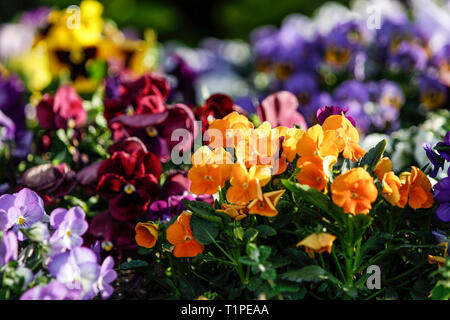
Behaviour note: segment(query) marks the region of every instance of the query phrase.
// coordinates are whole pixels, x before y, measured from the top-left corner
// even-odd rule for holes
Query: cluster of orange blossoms
[[[286,171],[289,163],[293,164],[296,158],[295,172],[298,183],[307,185],[327,194],[329,181],[332,201],[347,214],[367,214],[378,197],[378,192],[374,178],[365,168],[357,167],[340,174],[332,180],[332,168],[340,155],[354,162],[363,157],[365,152],[359,145],[359,135],[357,130],[344,115],[333,115],[328,117],[322,125],[317,124],[306,130],[295,128],[280,127],[272,128],[269,122],[263,122],[257,129],[244,115],[234,112],[221,119],[217,119],[212,122],[205,134],[209,140],[208,146],[201,146],[192,156],[192,167],[188,173],[191,184],[190,191],[195,194],[215,194],[229,183],[226,195],[226,203],[222,203],[222,211],[235,220],[242,220],[250,213],[274,218],[278,213],[276,206],[286,190],[282,189],[263,193],[263,187],[269,184],[273,176],[279,175]],[[403,208],[407,204],[413,209],[428,208],[433,204],[431,184],[426,175],[416,167],[412,167],[411,172],[405,172],[397,176],[392,170],[392,164],[388,158],[382,158],[373,170],[382,187],[381,194],[389,204]],[[174,256],[195,256],[204,249],[193,237],[189,226],[190,216],[184,211],[167,231],[167,240],[175,246]],[[308,254],[326,251],[330,252],[335,236],[325,233],[311,235],[298,244],[306,247]],[[153,243],[152,240],[139,239],[141,243]],[[145,231],[146,235],[153,236],[151,232]],[[141,234],[147,229],[140,227]],[[234,150],[234,155],[227,151]]]

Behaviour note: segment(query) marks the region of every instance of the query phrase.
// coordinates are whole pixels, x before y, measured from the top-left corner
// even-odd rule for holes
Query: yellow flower
[[[222,209],[217,210],[215,211],[222,212],[223,212],[229,216],[229,217],[239,221],[243,219],[247,216],[248,210],[247,206],[245,205],[235,205],[223,203],[222,205]]]
[[[310,258],[314,258],[314,253],[321,253],[326,251],[331,254],[333,243],[336,238],[337,237],[333,235],[328,233],[315,233],[310,235],[295,245],[298,246],[303,246],[306,248],[305,251],[310,257]]]
[[[402,185],[400,178],[395,175],[394,172],[390,171],[383,175],[382,182],[383,187],[382,194],[385,199],[393,206],[396,206],[399,202],[401,197],[400,190],[400,189]]]
[[[375,175],[376,175],[379,181],[383,180],[384,174],[388,172],[392,171],[392,163],[390,159],[386,157],[383,157],[377,164],[374,170]]]

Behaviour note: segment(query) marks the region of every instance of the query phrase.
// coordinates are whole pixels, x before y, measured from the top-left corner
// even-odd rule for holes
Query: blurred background
[[[163,42],[167,40],[176,39],[188,45],[195,46],[202,39],[206,37],[212,37],[236,39],[246,39],[250,31],[257,26],[271,24],[279,26],[283,18],[290,13],[301,13],[310,15],[327,0],[219,0],[215,1],[199,0],[102,0],[104,7],[104,17],[111,18],[122,28],[132,26],[142,31],[146,28],[153,28],[157,31],[159,40]],[[72,0],[24,0],[6,1],[2,0],[0,4],[0,22],[10,22],[25,10],[41,6],[67,7],[74,4],[78,5],[80,1]],[[336,1],[348,6],[351,0],[338,0]]]

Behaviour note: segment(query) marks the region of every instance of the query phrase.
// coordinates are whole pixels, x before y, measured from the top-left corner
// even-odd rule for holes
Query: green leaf
[[[268,237],[276,235],[276,233],[277,233],[275,229],[267,225],[260,225],[256,227],[257,230],[259,235],[263,238],[268,238]]]
[[[260,255],[260,261],[262,262],[268,259],[271,253],[272,248],[267,246],[262,245],[262,246],[259,247]]]
[[[222,219],[218,216],[217,216],[214,208],[209,204],[205,202],[201,201],[191,201],[184,199],[182,201],[184,206],[189,210],[192,211],[194,216],[198,216],[204,219],[218,224],[222,224]]]
[[[276,278],[276,270],[273,268],[269,268],[262,272],[261,275],[261,279],[266,280],[275,280]]]
[[[220,225],[218,223],[207,220],[202,217],[193,214],[190,222],[193,236],[198,242],[204,245],[208,245],[214,241],[218,234],[220,229]]]
[[[432,299],[435,300],[449,300],[450,298],[450,287],[447,285],[446,285],[440,281],[432,290],[431,295],[432,293]]]
[[[137,260],[133,260],[122,263],[119,268],[122,270],[126,270],[140,268],[147,267],[148,265],[148,263],[142,260],[141,260],[135,259]]]
[[[239,262],[245,265],[256,266],[257,266],[257,262],[253,260],[246,256],[243,256],[239,258]]]
[[[368,168],[373,169],[381,158],[385,150],[387,142],[386,139],[382,139],[376,146],[372,148],[363,156],[358,163],[358,167],[363,167],[367,165]]]
[[[251,242],[255,240],[258,235],[258,230],[257,230],[253,228],[249,228],[244,234],[243,238],[244,242]]]
[[[297,270],[292,270],[284,273],[280,275],[280,278],[288,280],[297,282],[308,281],[319,281],[324,280],[328,278],[326,275],[324,270],[320,267],[316,265],[310,265]]]
[[[307,185],[303,185],[289,181],[290,180],[283,179],[282,182],[285,187],[292,192],[300,196],[304,200],[316,206],[324,211],[328,211],[332,208],[330,200],[327,196],[318,190]]]

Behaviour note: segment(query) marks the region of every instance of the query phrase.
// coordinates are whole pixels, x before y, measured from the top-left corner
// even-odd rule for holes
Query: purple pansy
[[[436,214],[440,220],[446,222],[450,222],[450,177],[446,177],[434,185],[434,193],[435,201],[440,204],[436,211]]]
[[[441,157],[433,150],[428,142],[425,142],[422,146],[424,149],[429,160],[433,166],[433,170],[429,175],[434,178],[435,178],[439,170],[439,168],[441,168],[443,164],[441,160]]]
[[[80,299],[81,295],[81,290],[73,290],[69,289],[63,284],[57,281],[52,281],[46,285],[40,286],[36,286],[24,292],[20,298],[20,300],[76,300]]]
[[[110,284],[117,278],[117,273],[113,269],[114,265],[114,261],[112,257],[108,256],[103,262],[100,269],[100,274],[98,279],[94,286],[96,293],[100,293],[102,298],[105,299],[109,298],[112,294],[114,290]]]
[[[71,251],[58,254],[52,260],[49,265],[49,270],[51,275],[56,278],[56,280],[66,285],[68,289],[81,289],[83,293],[82,298],[84,298],[92,295],[93,286],[98,279],[100,272],[100,267],[97,263],[97,258],[94,252],[88,248],[82,247],[77,247]]]
[[[55,244],[63,250],[67,249],[70,250],[76,247],[80,247],[83,242],[83,238],[81,236],[88,230],[88,224],[85,220],[85,212],[79,207],[74,207],[69,210],[59,209],[55,209],[50,216],[50,222],[52,227],[56,229],[50,240],[50,243]]]
[[[450,131],[448,131],[447,134],[446,134],[443,142],[438,142],[435,147],[436,150],[445,160],[450,161]]]
[[[20,230],[24,228],[28,229],[35,223],[41,221],[45,213],[42,199],[33,191],[27,188],[25,188],[20,191],[12,195],[5,195],[0,198],[0,214],[5,211],[7,206],[8,227],[18,234],[18,239],[22,241],[26,238]]]
[[[0,266],[2,266],[10,262],[10,261],[17,260],[18,256],[18,242],[17,237],[15,233],[11,231],[4,233],[3,237],[1,238],[0,245]]]
[[[344,108],[342,108],[338,106],[324,106],[318,110],[316,115],[319,122],[322,125],[326,119],[327,118],[332,115],[339,115],[343,113],[347,119],[351,122],[354,127],[356,127],[356,123],[354,119],[349,115],[347,115],[348,109],[348,107]]]

